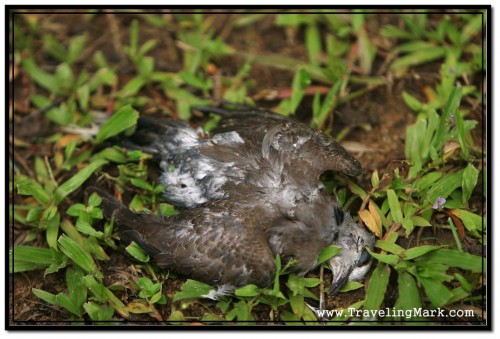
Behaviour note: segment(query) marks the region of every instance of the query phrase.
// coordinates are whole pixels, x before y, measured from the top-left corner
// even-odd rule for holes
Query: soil
[[[371,173],[376,169],[381,175],[397,166],[403,166],[406,127],[414,122],[415,115],[402,100],[402,92],[406,91],[420,99],[425,99],[424,87],[434,87],[439,69],[439,64],[430,64],[419,68],[401,78],[391,80],[387,86],[378,87],[347,103],[338,107],[331,119],[332,134],[336,135],[347,128],[351,129],[342,141],[345,147],[359,159],[364,169],[363,174],[355,179],[362,188],[369,189]],[[44,33],[54,34],[61,41],[67,41],[70,36],[84,33],[88,35],[88,43],[83,53],[87,56],[76,66],[92,72],[90,59],[96,50],[102,51],[110,64],[117,67],[121,85],[132,76],[134,68],[120,49],[128,40],[128,29],[132,20],[140,16],[132,14],[105,14],[101,12],[88,21],[83,13],[71,14],[32,14],[16,15],[15,20],[23,31],[28,32],[26,20],[36,20]],[[273,25],[274,18],[270,16],[251,26],[231,29],[229,24],[236,18],[229,15],[208,14],[213,20],[213,31],[224,38],[227,43],[236,50],[243,50],[258,54],[279,54],[307,61],[307,52],[303,43],[303,34],[300,30],[288,36],[284,30]],[[47,304],[33,295],[31,289],[36,288],[55,293],[65,290],[64,273],[50,274],[44,277],[42,271],[30,271],[9,276],[12,281],[9,285],[10,324],[38,324],[60,325],[70,318],[69,313]],[[33,167],[34,155],[53,156],[53,150],[45,148],[40,140],[56,131],[56,127],[48,123],[43,114],[32,114],[37,110],[26,100],[29,95],[43,91],[30,82],[20,70],[14,77],[14,93],[10,93],[15,103],[14,115],[9,118],[14,125],[15,137],[27,143],[26,147],[15,147],[13,156],[17,164],[28,171]],[[150,54],[155,58],[157,71],[174,72],[182,69],[181,55],[175,41],[176,22],[172,21],[167,28],[156,28],[140,19],[140,43],[152,38],[160,40],[157,46]],[[250,75],[253,85],[250,96],[256,96],[264,90],[278,90],[288,88],[293,77],[292,72],[254,63]],[[122,250],[108,252],[112,260],[100,262],[101,269],[109,283],[119,280],[126,286],[128,281],[137,276],[137,270]],[[449,231],[427,228],[420,236],[408,239],[402,246],[414,246],[418,243],[455,244]],[[363,298],[364,290],[360,289],[326,298],[326,309],[346,307]],[[158,311],[165,321],[172,311],[172,297],[186,279],[167,279],[163,287],[169,301],[165,306],[158,306]],[[225,56],[214,65],[221,74],[235,75],[245,60],[237,56]],[[41,52],[35,54],[36,62],[48,71],[53,71],[58,62],[43,51],[42,39],[37,38],[32,41],[34,49]],[[194,317],[202,316],[207,308],[217,314],[221,314],[210,301],[196,301],[183,314]],[[14,222],[10,236],[10,244],[21,243],[29,229]],[[463,245],[466,252],[481,253],[484,248],[474,240],[467,238]],[[308,120],[311,98],[306,98],[300,109],[300,119]],[[371,32],[378,31],[387,19],[377,16],[370,22]],[[256,307],[255,313],[261,322],[269,319],[269,313]],[[163,97],[152,102],[162,111],[169,100]],[[128,289],[121,294],[123,301],[133,300],[133,289]],[[131,321],[147,321],[154,323],[149,315],[135,315]],[[272,108],[276,100],[259,100],[258,105]],[[479,107],[473,111],[473,118],[482,119]],[[14,194],[12,203],[23,203],[23,198]],[[478,144],[482,143],[482,136],[475,131]],[[167,11],[163,14],[168,18],[171,14]],[[312,272],[310,276],[317,276],[317,272]],[[368,131],[360,125],[369,126]],[[396,295],[397,291],[388,292]]]

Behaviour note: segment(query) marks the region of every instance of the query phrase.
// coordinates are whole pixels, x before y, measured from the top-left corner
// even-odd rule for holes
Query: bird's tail
[[[120,240],[128,245],[132,240],[136,243],[149,255],[156,255],[160,251],[154,246],[146,235],[156,232],[165,225],[160,218],[153,214],[139,213],[135,213],[129,209],[110,194],[104,190],[96,186],[91,186],[86,189],[86,194],[96,193],[103,199],[99,207],[102,209],[104,216],[108,221],[114,218],[115,224],[117,225],[120,236]]]

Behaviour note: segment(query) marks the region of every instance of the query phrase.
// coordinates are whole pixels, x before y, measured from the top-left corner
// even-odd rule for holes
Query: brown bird
[[[342,253],[330,261],[335,276],[330,292],[334,293],[350,278],[362,278],[369,268],[370,258],[364,247],[373,247],[374,237],[357,225],[340,207],[333,197],[326,193],[319,177],[325,170],[335,170],[357,176],[361,170],[360,163],[333,140],[297,121],[271,112],[245,108],[240,111],[230,111],[218,108],[198,108],[204,111],[210,111],[223,115],[220,123],[211,136],[200,130],[195,130],[183,123],[140,118],[136,133],[126,146],[141,149],[154,155],[163,171],[160,181],[166,187],[165,197],[174,204],[188,208],[180,214],[164,218],[151,215],[133,213],[104,192],[98,191],[104,199],[103,204],[107,217],[114,216],[123,239],[135,241],[163,267],[170,268],[195,279],[217,285],[224,284],[239,286],[251,283],[264,286],[271,282],[275,272],[275,254],[286,261],[294,260],[293,270],[301,275],[314,268],[321,250],[332,243],[343,247]]]

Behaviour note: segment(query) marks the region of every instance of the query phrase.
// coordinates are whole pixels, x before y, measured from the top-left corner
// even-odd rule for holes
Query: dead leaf
[[[382,232],[381,227],[377,226],[377,221],[376,223],[375,219],[371,213],[367,210],[363,210],[358,212],[358,214],[360,218],[371,232],[373,232],[376,236],[380,238],[382,234]]]

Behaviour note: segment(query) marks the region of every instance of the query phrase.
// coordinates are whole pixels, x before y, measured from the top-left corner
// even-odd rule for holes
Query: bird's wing
[[[328,170],[338,171],[354,177],[361,173],[361,164],[339,144],[335,141],[322,133],[292,118],[269,111],[249,108],[233,111],[221,108],[203,107],[203,111],[211,111],[222,116],[218,126],[214,129],[213,133],[225,133],[231,131],[237,132],[244,141],[247,148],[257,152],[261,152],[264,157],[273,155],[269,153],[272,148],[276,149],[281,157],[286,153],[290,161],[290,168],[300,168],[304,161],[308,163],[307,174],[312,182],[317,182],[321,174]]]

